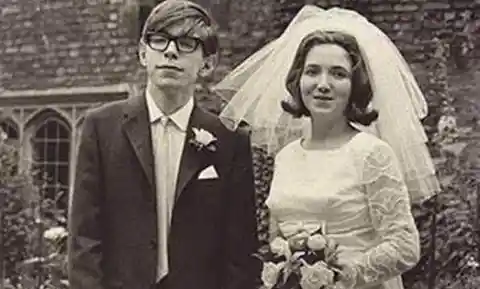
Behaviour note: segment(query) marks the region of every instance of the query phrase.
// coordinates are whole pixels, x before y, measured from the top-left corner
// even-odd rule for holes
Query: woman
[[[353,127],[350,122],[368,125],[378,117],[376,111],[368,111],[367,106],[370,101],[369,85],[359,55],[359,51],[353,38],[338,32],[313,32],[302,41],[287,79],[287,87],[293,98],[290,102],[283,102],[284,109],[296,117],[309,116],[311,124],[311,133],[287,145],[277,154],[275,170],[271,190],[267,203],[272,217],[284,237],[291,238],[303,230],[313,234],[325,221],[325,232],[339,244],[339,260],[349,273],[343,281],[355,288],[401,288],[401,281],[396,277],[416,264],[419,258],[419,245],[418,234],[410,209],[410,202],[406,186],[390,146],[376,137]]]
[[[270,152],[275,152],[275,169],[269,196],[266,203],[270,210],[272,235],[279,233],[294,243],[323,227],[324,231],[339,244],[339,262],[344,266],[337,288],[374,289],[403,289],[400,275],[419,261],[419,236],[410,209],[411,201],[421,201],[435,192],[438,186],[418,119],[426,114],[423,97],[400,54],[382,33],[362,17],[351,11],[337,9],[325,11],[308,5],[279,39],[244,64],[242,71],[251,71],[250,79],[241,74],[241,83],[236,85],[237,93],[222,115],[231,119],[244,119],[251,123],[259,144],[266,144]],[[298,118],[308,121],[301,137],[278,149],[280,133],[292,136],[298,133]],[[285,88],[289,98],[281,102],[281,110],[276,110],[274,102],[282,98],[273,85]],[[228,76],[226,82],[235,83],[235,77]],[[229,86],[224,83],[219,84],[219,89]],[[370,133],[363,129],[372,125]],[[285,85],[280,85],[283,77]]]

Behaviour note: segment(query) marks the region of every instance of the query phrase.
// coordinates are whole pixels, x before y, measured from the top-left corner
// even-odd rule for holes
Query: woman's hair
[[[204,55],[207,56],[214,54],[218,54],[219,44],[217,28],[217,24],[209,13],[199,5],[193,2],[185,0],[179,0],[175,1],[164,1],[157,5],[151,12],[144,24],[141,39],[145,41],[147,35],[161,31],[175,25],[181,26],[183,34],[198,37],[201,39],[203,47]]]
[[[300,79],[302,75],[307,54],[314,46],[322,44],[337,44],[346,50],[350,57],[353,65],[351,94],[345,111],[345,115],[350,122],[358,123],[364,125],[369,125],[378,118],[378,112],[374,110],[370,110],[368,106],[372,98],[372,91],[364,63],[360,55],[360,51],[357,42],[354,37],[340,32],[320,31],[316,31],[307,35],[300,44],[286,79],[286,88],[292,97],[290,101],[281,101],[282,108],[296,118],[304,116],[311,116],[303,101],[300,88]]]

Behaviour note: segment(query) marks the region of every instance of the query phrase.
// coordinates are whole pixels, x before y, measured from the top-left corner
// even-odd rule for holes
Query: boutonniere
[[[212,152],[215,152],[217,148],[216,149],[215,143],[217,139],[212,133],[204,129],[192,128],[192,130],[194,134],[194,138],[190,140],[190,143],[194,145],[197,149],[198,150],[206,149]]]

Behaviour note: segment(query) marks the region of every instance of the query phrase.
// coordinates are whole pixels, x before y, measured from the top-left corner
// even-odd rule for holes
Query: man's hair
[[[154,7],[145,22],[142,30],[141,41],[146,41],[147,35],[156,33],[175,25],[182,26],[182,34],[197,37],[202,41],[204,55],[207,56],[218,53],[218,42],[217,25],[213,18],[204,8],[197,4],[186,0],[166,0]]]
[[[368,106],[372,98],[372,92],[371,87],[363,60],[361,56],[357,41],[354,37],[340,32],[320,31],[316,31],[307,35],[300,44],[286,79],[286,87],[289,93],[292,97],[292,101],[282,101],[281,105],[284,110],[296,117],[309,116],[310,113],[303,102],[300,89],[300,79],[302,75],[307,54],[314,46],[322,44],[337,44],[346,50],[349,55],[353,65],[353,71],[351,79],[352,83],[351,94],[345,111],[345,115],[349,121],[367,126],[378,118],[378,112],[374,110],[369,110]]]

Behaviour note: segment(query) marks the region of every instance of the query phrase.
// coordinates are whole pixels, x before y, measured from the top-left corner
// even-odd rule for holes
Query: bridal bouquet
[[[323,234],[321,229],[311,234],[303,232],[288,240],[282,237],[276,237],[262,253],[257,256],[263,263],[262,280],[263,284],[261,289],[324,289],[333,288],[340,276],[341,267],[337,263],[337,245],[334,241]]]

